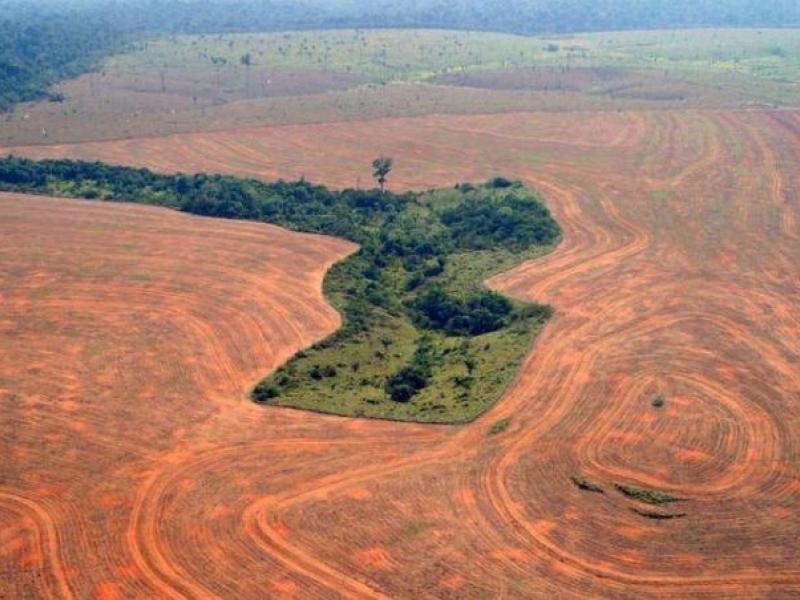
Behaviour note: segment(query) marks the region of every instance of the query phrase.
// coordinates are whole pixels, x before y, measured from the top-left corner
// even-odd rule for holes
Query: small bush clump
[[[605,493],[604,489],[600,485],[580,476],[572,476],[571,479],[575,486],[582,490],[591,492],[600,493]]]
[[[635,500],[650,504],[659,505],[679,501],[683,499],[664,492],[651,489],[622,484],[616,484],[616,488],[624,495]]]
[[[496,435],[502,433],[507,430],[511,422],[511,418],[504,418],[493,423],[489,430],[489,435]]]
[[[274,386],[262,380],[255,388],[252,393],[253,400],[258,403],[264,403],[279,396],[279,390]]]

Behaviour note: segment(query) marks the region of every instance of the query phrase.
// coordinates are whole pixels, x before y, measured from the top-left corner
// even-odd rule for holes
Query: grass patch
[[[650,504],[659,505],[680,501],[684,499],[667,493],[652,489],[622,484],[616,484],[616,488],[624,495],[631,499]]]
[[[492,424],[489,430],[489,435],[496,435],[502,433],[507,430],[511,422],[511,418],[506,418],[499,420]]]
[[[669,200],[672,194],[671,190],[663,189],[659,189],[651,191],[651,196],[652,200],[659,203],[663,203]]]
[[[572,476],[571,479],[575,486],[581,490],[586,491],[597,493],[605,493],[603,487],[598,484],[591,481],[583,477],[579,476]]]
[[[415,538],[426,531],[432,528],[434,525],[433,523],[424,521],[412,521],[407,524],[403,529],[403,533],[410,538]]]
[[[547,36],[521,36],[501,33],[416,29],[326,30],[228,34],[214,36],[182,35],[151,41],[132,52],[110,58],[105,65],[108,70],[152,69],[183,70],[213,69],[241,71],[243,80],[245,68],[239,59],[249,53],[252,69],[262,66],[295,72],[332,71],[363,75],[376,86],[391,82],[417,82],[448,73],[552,67],[565,71],[592,68],[619,69],[643,69],[701,83],[711,75],[741,75],[749,78],[781,82],[797,80],[800,75],[800,63],[794,59],[800,51],[800,37],[795,29],[770,30],[767,35],[756,29],[699,29],[660,31],[629,31],[577,34],[558,39]]]

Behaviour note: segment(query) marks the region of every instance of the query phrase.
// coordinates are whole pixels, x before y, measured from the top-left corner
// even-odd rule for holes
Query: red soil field
[[[0,594],[36,597],[161,598],[380,598],[794,598],[800,596],[800,246],[798,242],[800,112],[678,112],[449,116],[265,129],[21,150],[26,155],[82,157],[182,171],[204,170],[311,179],[339,187],[366,180],[368,161],[381,151],[396,157],[393,188],[417,188],[485,178],[500,173],[521,178],[543,191],[566,233],[555,253],[494,278],[491,286],[517,296],[552,303],[557,310],[510,391],[491,411],[467,427],[435,427],[338,418],[251,405],[243,394],[258,376],[338,324],[319,294],[323,269],[352,249],[349,244],[253,224],[205,220],[148,208],[4,196],[0,202],[0,301],[0,391],[4,409],[0,503]],[[684,499],[662,511],[687,515],[673,520],[648,519],[630,509],[647,507],[616,492],[617,483],[660,489]],[[569,478],[581,475],[605,487],[604,495],[578,490]],[[492,422],[511,417],[507,431],[489,436]],[[650,405],[657,392],[667,397],[663,409]]]

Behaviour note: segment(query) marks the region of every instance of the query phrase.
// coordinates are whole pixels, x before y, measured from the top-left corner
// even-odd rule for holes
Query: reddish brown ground
[[[394,187],[437,186],[502,173],[523,178],[543,190],[565,231],[565,241],[551,256],[495,278],[494,287],[555,305],[557,311],[509,394],[472,426],[447,428],[351,420],[252,406],[242,394],[259,374],[336,325],[336,317],[319,299],[319,282],[323,268],[350,248],[345,244],[255,225],[201,220],[152,209],[6,197],[0,201],[1,385],[3,406],[0,508],[0,592],[59,597],[223,597],[680,598],[794,598],[800,596],[800,247],[798,238],[800,113],[675,112],[442,117],[268,129],[32,150],[31,154],[95,157],[171,170],[221,170],[272,177],[300,175],[338,186],[352,184],[379,150],[397,159]],[[630,510],[636,504],[612,490],[615,482],[655,487],[688,499],[672,509],[688,515],[672,521],[648,520]],[[606,487],[604,495],[579,491],[569,479],[579,473]],[[491,423],[511,416],[507,432],[488,437]],[[649,404],[656,391],[668,397],[662,410]]]

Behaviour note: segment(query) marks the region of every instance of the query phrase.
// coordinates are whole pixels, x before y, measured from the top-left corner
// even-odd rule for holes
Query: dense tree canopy
[[[278,0],[138,0],[134,3],[120,0],[74,0],[67,2],[40,0],[39,4],[63,10],[65,6],[79,7],[83,10],[101,10],[117,25],[126,30],[172,33],[205,33],[229,31],[263,31],[289,28],[328,27],[437,27],[455,29],[489,30],[528,34],[537,33],[710,26],[786,26],[800,23],[800,6],[792,0],[495,0],[419,0],[413,3],[402,0],[294,0],[289,2]],[[30,0],[17,0],[16,5],[31,5]]]
[[[57,81],[76,76],[90,68],[102,57],[109,52],[122,47],[123,39],[115,27],[98,15],[75,12],[67,14],[31,14],[17,15],[12,18],[3,18],[0,12],[0,112],[8,109],[18,102],[40,98],[48,95],[48,87]],[[58,96],[50,93],[51,100],[58,100]]]

